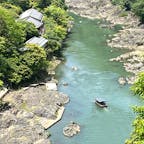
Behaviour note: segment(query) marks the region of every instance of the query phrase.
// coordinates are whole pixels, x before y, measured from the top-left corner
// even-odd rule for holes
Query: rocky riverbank
[[[69,8],[69,12],[70,11],[79,15],[83,17],[85,17],[93,19],[104,19],[111,22],[111,24],[115,24],[113,25],[120,24],[125,25],[125,27],[133,27],[138,26],[139,22],[139,19],[133,15],[134,14],[130,12],[125,15],[127,16],[123,16],[125,12],[118,6],[116,6],[112,5],[110,0],[65,0],[66,3]]]
[[[85,17],[93,19],[102,19],[110,22],[110,26],[108,27],[112,28],[113,26],[118,24],[123,25],[123,29],[113,36],[112,39],[107,40],[108,45],[112,47],[124,49],[128,49],[131,51],[130,52],[121,56],[117,58],[112,59],[111,61],[120,61],[124,63],[124,67],[126,71],[133,73],[135,74],[133,75],[138,75],[136,74],[144,70],[144,26],[140,24],[139,19],[131,12],[127,12],[122,9],[118,6],[112,5],[111,1],[109,0],[66,0],[66,3],[69,8],[70,11],[83,17]],[[122,58],[123,60],[120,59]]]
[[[46,130],[61,119],[64,111],[64,104],[68,103],[70,98],[66,95],[57,91],[57,85],[58,81],[52,78],[55,74],[54,70],[58,64],[60,64],[61,61],[54,57],[51,63],[51,66],[48,71],[50,76],[51,77],[47,78],[52,80],[45,80],[45,82],[38,83],[29,85],[28,87],[24,87],[19,90],[5,92],[5,88],[1,94],[1,98],[4,103],[6,103],[7,107],[5,109],[3,105],[3,110],[1,110],[0,115],[0,144],[50,144],[50,140],[48,138],[50,134],[46,131]]]
[[[21,89],[21,90],[9,92],[3,99],[4,102],[9,102],[10,104],[10,108],[0,113],[0,144],[31,144],[31,143],[36,144],[50,144],[50,142],[48,138],[49,134],[44,130],[48,128],[61,119],[64,109],[63,105],[67,103],[69,100],[68,96],[64,94],[54,90],[48,90],[45,84],[41,85],[35,85]]]

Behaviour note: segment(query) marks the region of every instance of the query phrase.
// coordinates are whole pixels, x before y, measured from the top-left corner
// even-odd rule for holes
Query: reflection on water
[[[98,26],[97,21],[93,21],[75,16],[75,25],[71,35],[68,39],[66,43],[68,46],[64,52],[64,55],[66,59],[65,63],[60,65],[57,70],[57,77],[59,80],[59,90],[69,95],[71,100],[69,104],[67,104],[65,113],[62,120],[50,129],[52,135],[51,139],[54,144],[123,144],[126,138],[128,138],[131,131],[131,123],[134,118],[134,115],[131,109],[131,105],[135,105],[140,103],[139,99],[133,96],[129,90],[129,86],[120,86],[117,81],[118,77],[122,75],[128,75],[123,69],[121,64],[114,62],[109,62],[109,59],[118,55],[123,52],[115,49],[110,48],[106,46],[106,40],[108,36],[114,33],[114,31],[107,29],[103,29]],[[81,132],[76,136],[72,138],[68,138],[63,136],[62,131],[63,127],[69,123],[70,121],[74,121],[79,123],[81,127]],[[96,106],[94,102],[95,97],[100,97],[106,100],[108,108],[102,109]],[[72,66],[75,66],[79,69],[75,71],[71,70]],[[68,86],[63,86],[62,83],[64,82],[68,83]],[[79,21],[83,21],[80,24]]]

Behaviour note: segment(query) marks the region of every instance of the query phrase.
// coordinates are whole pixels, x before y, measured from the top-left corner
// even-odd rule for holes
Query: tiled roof
[[[24,12],[20,15],[20,19],[25,20],[34,24],[36,28],[39,28],[43,25],[42,20],[43,16],[42,13],[38,12],[37,10],[32,8],[33,9],[29,9]]]
[[[35,19],[31,17],[30,17],[23,19],[34,24],[36,28],[40,28],[43,24],[42,22]]]
[[[48,40],[42,37],[34,37],[30,39],[25,43],[28,44],[35,44],[41,47],[45,47],[46,43],[47,45]]]
[[[36,9],[30,8],[32,9],[29,9],[24,12],[20,15],[20,19],[24,19],[28,17],[31,17],[36,19],[40,21],[41,21],[43,16],[42,13],[38,12]]]

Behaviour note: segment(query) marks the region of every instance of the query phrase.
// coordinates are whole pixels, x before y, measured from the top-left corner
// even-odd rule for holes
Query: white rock
[[[29,89],[31,87],[24,87],[23,90],[25,91]]]
[[[118,79],[119,84],[124,85],[126,84],[126,82],[125,78],[121,77]]]
[[[48,82],[50,83],[46,83],[46,89],[49,90],[57,91],[57,87],[56,83],[52,82]]]
[[[5,94],[7,94],[8,90],[7,88],[3,88],[0,92],[0,99],[4,97]]]
[[[77,71],[79,69],[75,66],[72,66],[72,70]]]

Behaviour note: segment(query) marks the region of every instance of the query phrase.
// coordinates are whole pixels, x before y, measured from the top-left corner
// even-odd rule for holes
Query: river
[[[129,75],[125,71],[120,63],[116,62],[109,62],[109,59],[117,56],[124,51],[108,47],[106,43],[107,36],[116,33],[116,30],[111,30],[107,28],[100,28],[97,20],[91,20],[74,15],[75,24],[71,34],[70,34],[65,43],[65,49],[63,52],[66,61],[59,66],[56,71],[57,75],[56,76],[59,81],[59,90],[69,95],[70,99],[70,103],[66,104],[66,109],[62,120],[55,125],[49,130],[52,134],[51,139],[53,144],[124,144],[124,142],[129,136],[131,132],[132,128],[131,124],[135,116],[132,111],[131,106],[140,104],[140,100],[136,97],[132,95],[129,89],[129,85],[122,86],[118,84],[117,79],[121,76]],[[71,138],[68,138],[63,135],[62,132],[63,127],[67,125],[70,121],[74,121],[80,124],[81,128],[81,132],[77,135]],[[104,99],[107,101],[108,107],[107,109],[102,109],[98,107],[94,104],[95,97],[99,97]],[[77,71],[73,71],[71,66],[75,66],[79,69]],[[65,87],[61,84],[66,81],[69,85]]]

